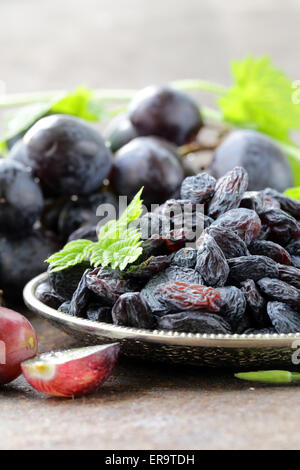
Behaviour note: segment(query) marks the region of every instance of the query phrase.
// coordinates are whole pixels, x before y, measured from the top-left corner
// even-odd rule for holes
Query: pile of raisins
[[[283,334],[300,332],[300,202],[293,200],[274,190],[268,189],[247,193],[248,176],[244,168],[236,167],[217,181],[206,173],[186,178],[183,182],[179,199],[167,201],[152,213],[142,217],[141,226],[150,227],[150,222],[155,222],[156,233],[149,232],[149,238],[143,242],[143,253],[140,259],[123,272],[106,268],[91,269],[86,263],[58,273],[49,273],[49,280],[38,288],[37,295],[40,300],[63,312],[95,321],[110,322],[119,325],[138,328],[171,330],[181,332],[217,334],[231,334],[272,333]],[[181,207],[188,203],[191,213],[190,224],[179,229],[175,222],[178,215],[169,210],[174,204]],[[199,237],[194,227],[202,223],[203,229]]]

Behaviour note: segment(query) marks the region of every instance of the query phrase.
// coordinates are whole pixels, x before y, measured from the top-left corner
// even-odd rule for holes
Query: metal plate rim
[[[24,302],[29,309],[38,315],[50,321],[54,322],[57,326],[61,325],[71,330],[80,330],[81,333],[118,340],[126,339],[127,340],[161,344],[175,347],[177,346],[219,348],[276,348],[291,347],[295,341],[300,341],[300,333],[281,335],[277,334],[227,335],[199,334],[172,332],[157,330],[148,330],[132,328],[97,322],[71,316],[49,307],[39,301],[35,295],[36,288],[47,279],[47,273],[44,273],[30,280],[25,287],[23,292]]]

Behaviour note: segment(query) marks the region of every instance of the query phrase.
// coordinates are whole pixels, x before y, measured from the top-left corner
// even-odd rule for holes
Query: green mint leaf
[[[45,261],[51,265],[51,271],[53,272],[60,271],[69,267],[73,266],[82,262],[89,257],[93,244],[94,243],[88,240],[81,239],[72,241],[66,244],[63,249],[49,257],[49,258]]]
[[[98,237],[98,242],[95,243],[87,240],[78,240],[70,242],[60,251],[51,256],[46,262],[50,263],[52,271],[59,271],[82,262],[83,260],[88,259],[93,267],[101,266],[105,267],[109,266],[115,269],[119,268],[122,272],[130,264],[134,263],[140,256],[143,251],[142,247],[141,234],[136,228],[129,227],[130,223],[139,218],[142,213],[142,202],[141,198],[142,188],[137,194],[119,219],[110,221],[100,230]]]
[[[288,142],[290,141],[290,131],[294,129],[300,129],[300,106],[292,103],[292,82],[286,77],[282,71],[276,68],[268,57],[254,58],[250,56],[243,61],[232,61],[232,73],[235,83],[218,101],[220,107],[226,120],[241,127],[253,128],[276,138],[276,139]]]
[[[285,190],[284,194],[289,197],[296,200],[300,200],[300,186],[292,188]]]

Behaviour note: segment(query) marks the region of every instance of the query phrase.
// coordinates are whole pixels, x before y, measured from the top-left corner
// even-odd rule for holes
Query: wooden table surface
[[[299,23],[300,3],[296,0],[197,0],[180,1],[170,0],[68,0],[25,0],[1,0],[0,11],[1,22],[0,35],[1,56],[0,77],[10,92],[68,88],[84,83],[93,87],[115,87],[134,88],[181,78],[203,78],[230,84],[229,64],[230,58],[240,58],[250,53],[257,55],[269,54],[294,79],[300,79],[299,60]],[[300,389],[295,386],[286,387],[252,386],[233,379],[233,372],[211,371],[135,363],[124,359],[101,390],[92,396],[72,401],[45,397],[32,390],[21,378],[0,390],[0,449],[196,449],[300,449]],[[46,350],[76,345],[72,339],[37,318],[31,317],[40,337],[40,350]],[[211,98],[204,95],[200,99],[205,103],[213,103]]]

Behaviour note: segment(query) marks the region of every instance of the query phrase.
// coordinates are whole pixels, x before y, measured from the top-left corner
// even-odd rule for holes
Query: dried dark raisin
[[[158,328],[164,330],[168,330],[182,332],[187,332],[205,334],[231,334],[232,330],[230,324],[220,315],[211,313],[187,311],[168,315],[158,318]]]
[[[237,209],[233,209],[222,215],[211,225],[214,226],[224,227],[233,231],[248,245],[258,236],[261,228],[261,221],[257,213],[249,209],[239,208]]]
[[[86,270],[79,283],[77,288],[74,293],[71,300],[69,311],[70,315],[78,317],[82,317],[85,318],[87,309],[89,304],[95,299],[94,293],[89,289],[87,281],[87,277],[91,270]]]
[[[221,297],[219,292],[211,287],[207,287],[195,284],[189,284],[181,282],[170,282],[157,286],[156,293],[160,302],[176,310],[204,310],[214,312],[218,312],[220,309],[220,301]]]
[[[277,244],[271,241],[263,240],[256,240],[249,245],[249,250],[252,255],[263,255],[271,258],[278,263],[287,265],[291,265],[291,257],[289,253],[284,248]]]
[[[265,295],[270,299],[277,301],[286,303],[297,310],[300,310],[300,291],[296,288],[278,279],[264,278],[258,281],[258,286],[261,292]]]
[[[230,270],[229,279],[233,283],[239,283],[247,280],[248,279],[252,279],[256,281],[265,277],[278,278],[278,267],[277,263],[270,258],[265,256],[255,255],[249,255],[251,256],[246,256],[229,259],[228,262]]]
[[[296,333],[300,332],[300,317],[299,313],[294,311],[290,306],[285,303],[277,302],[268,302],[267,309],[268,314],[272,323],[278,334],[283,334]]]
[[[83,263],[67,268],[61,271],[51,272],[51,266],[49,267],[48,272],[48,276],[49,282],[52,288],[57,294],[65,299],[70,301],[86,269],[90,268],[90,262],[83,262]]]
[[[128,326],[132,327],[139,328],[151,329],[155,327],[156,323],[155,318],[152,314],[151,311],[139,292],[132,292],[121,295],[118,300],[115,304],[113,308],[112,313],[113,322],[118,325]]]
[[[244,168],[240,167],[236,167],[227,173],[221,178],[217,182],[214,195],[210,203],[208,211],[208,215],[214,218],[216,218],[223,214],[229,210],[239,207],[241,201],[244,193],[247,189],[248,185],[248,175]]]
[[[300,240],[294,240],[286,246],[286,250],[291,254],[289,255],[296,256],[300,256]]]
[[[181,249],[175,253],[172,260],[172,264],[182,267],[191,268],[195,268],[196,263],[197,259],[197,250],[187,247]]]
[[[197,246],[201,246],[202,241],[205,234],[212,236],[222,251],[224,255],[227,259],[242,256],[246,256],[250,254],[245,243],[236,233],[231,230],[221,226],[215,226],[215,225],[206,229],[197,242]]]
[[[213,177],[206,173],[201,173],[197,175],[185,178],[182,184],[181,189],[181,199],[188,199],[194,203],[201,204],[206,203],[213,197],[216,185],[216,181]]]
[[[297,268],[293,266],[278,265],[279,273],[279,279],[289,284],[290,284],[300,290],[300,269]]]
[[[227,280],[229,273],[229,267],[225,257],[222,251],[219,247],[214,238],[207,234],[205,234],[202,240],[202,242],[198,249],[197,258],[196,269],[200,274],[206,285],[214,287],[220,287],[224,286]]]
[[[267,303],[266,299],[261,295],[255,283],[251,278],[241,283],[241,289],[245,296],[249,312],[250,315],[256,327],[260,328],[269,327],[270,321],[266,311]]]
[[[219,288],[217,290],[221,297],[221,304],[220,313],[227,321],[231,326],[234,333],[242,333],[245,329],[249,327],[250,321],[246,311],[246,300],[244,295],[241,290],[234,286],[229,286],[225,287]]]
[[[124,277],[132,279],[144,280],[152,277],[161,271],[165,270],[169,266],[171,262],[170,258],[167,256],[159,256],[157,257],[151,257],[147,260],[138,265],[132,265],[129,267],[124,275]]]
[[[109,307],[100,305],[96,303],[89,305],[86,312],[86,316],[88,320],[99,322],[112,323],[112,317],[111,308]]]
[[[87,287],[98,296],[106,303],[112,305],[118,300],[119,296],[131,290],[130,285],[128,280],[121,279],[118,272],[112,270],[101,268],[96,268],[96,269],[87,273],[86,277]]]
[[[278,201],[280,205],[281,209],[287,212],[297,219],[300,219],[300,201],[295,200],[281,193],[274,189],[270,188],[267,188],[264,190],[264,194],[269,197]]]
[[[41,302],[54,309],[58,309],[59,307],[65,300],[54,291],[51,287],[49,283],[50,282],[45,281],[38,286],[35,292],[35,295]]]
[[[291,216],[282,210],[278,209],[269,209],[260,213],[261,222],[266,225],[270,228],[270,233],[268,237],[270,240],[281,245],[285,246],[289,243],[294,239],[298,239],[300,236],[300,232],[298,224],[296,220]]]

